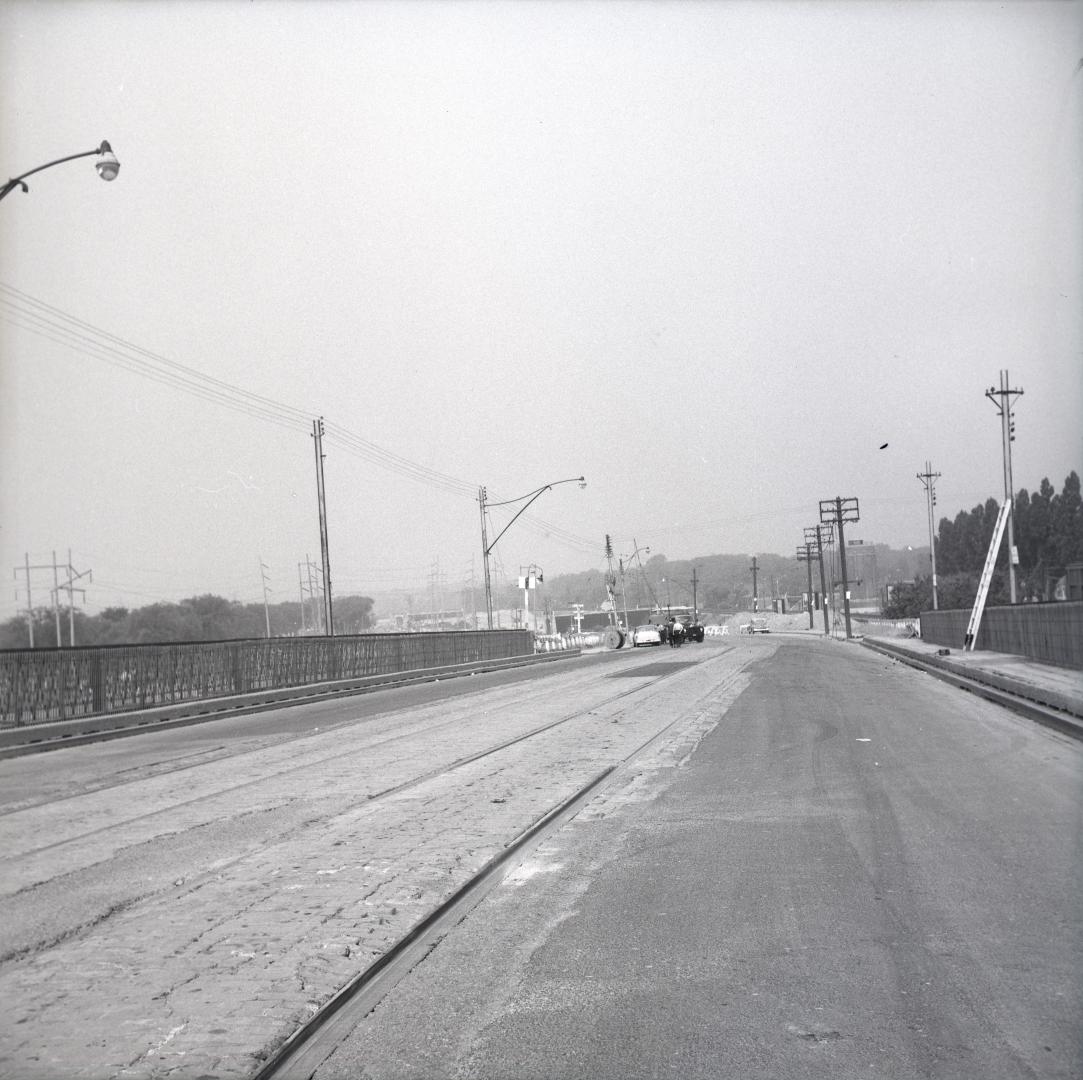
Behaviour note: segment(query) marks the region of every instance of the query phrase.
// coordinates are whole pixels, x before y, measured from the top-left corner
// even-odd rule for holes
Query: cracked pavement
[[[690,746],[718,720],[750,653],[709,643],[646,663],[638,653],[526,683],[489,689],[288,738],[251,739],[170,760],[168,734],[138,736],[132,743],[158,739],[163,759],[117,769],[118,751],[92,746],[56,751],[29,766],[51,780],[32,796],[15,785],[0,821],[0,841],[8,857],[0,890],[0,994],[7,1005],[0,1038],[0,1073],[22,1077],[244,1077],[331,997],[547,811],[671,724],[663,746]],[[649,754],[622,777],[630,800],[651,769]],[[0,774],[14,776],[28,759],[0,762]],[[470,756],[518,738],[499,752],[469,761]]]

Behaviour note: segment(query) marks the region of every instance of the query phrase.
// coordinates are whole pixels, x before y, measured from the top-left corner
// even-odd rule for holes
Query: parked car
[[[644,624],[634,628],[630,634],[632,647],[643,645],[659,645],[663,644],[663,638],[659,626],[652,624]]]
[[[754,618],[748,623],[742,625],[740,629],[748,634],[765,633],[769,633],[770,629],[765,619],[759,618]]]

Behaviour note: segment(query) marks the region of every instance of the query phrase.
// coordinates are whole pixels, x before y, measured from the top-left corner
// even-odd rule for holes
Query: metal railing
[[[533,634],[524,630],[378,634],[335,637],[250,639],[208,643],[183,643],[0,651],[0,729],[130,711],[256,692],[471,662],[533,655]]]

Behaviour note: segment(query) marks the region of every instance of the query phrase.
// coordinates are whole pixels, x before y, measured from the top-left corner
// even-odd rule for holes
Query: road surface
[[[613,778],[573,821],[547,840],[396,986],[318,1071],[329,1077],[1015,1077],[1080,1075],[1079,745],[853,644],[807,638],[759,638],[595,657],[535,678],[449,683],[412,697],[356,698],[0,762],[0,837],[6,857],[0,896],[0,1075],[19,1077],[249,1077],[294,1029],[551,807],[609,768]]]

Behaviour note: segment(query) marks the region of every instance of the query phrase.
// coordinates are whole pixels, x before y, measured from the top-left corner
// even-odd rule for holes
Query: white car
[[[662,645],[662,636],[659,627],[653,624],[645,624],[635,627],[632,631],[630,636],[632,647],[643,645]]]

